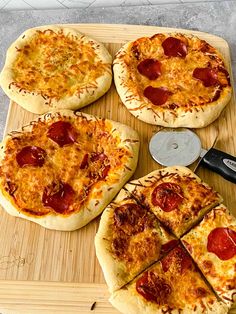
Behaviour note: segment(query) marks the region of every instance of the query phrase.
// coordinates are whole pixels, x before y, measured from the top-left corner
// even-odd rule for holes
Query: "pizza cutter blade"
[[[151,155],[155,161],[164,166],[171,166],[178,165],[187,166],[191,164],[199,158],[201,158],[198,164],[202,165],[219,174],[229,181],[236,183],[236,157],[230,155],[226,153],[213,148],[206,150],[201,147],[201,142],[199,138],[195,133],[188,129],[182,128],[175,129],[164,129],[153,135],[149,143],[149,150]]]

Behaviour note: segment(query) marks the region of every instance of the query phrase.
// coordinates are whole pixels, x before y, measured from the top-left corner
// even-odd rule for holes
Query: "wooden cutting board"
[[[38,225],[28,221],[10,216],[0,208],[0,313],[8,314],[17,313],[52,313],[56,311],[60,313],[118,313],[111,306],[108,301],[109,296],[99,264],[96,258],[94,246],[94,238],[99,222],[99,217],[80,230],[69,232],[63,232],[48,230]],[[124,42],[144,36],[150,36],[159,32],[171,32],[179,31],[196,35],[205,40],[220,50],[224,57],[232,77],[232,72],[230,62],[230,52],[227,42],[223,39],[210,34],[193,31],[154,27],[149,26],[87,24],[77,24],[72,26],[84,33],[104,43],[113,56]],[[143,176],[155,169],[161,168],[158,164],[153,161],[148,152],[148,144],[151,137],[159,128],[140,121],[132,116],[121,102],[113,84],[107,94],[94,103],[82,109],[82,111],[106,118],[116,120],[131,126],[139,132],[141,139],[141,146],[138,166],[133,178]],[[205,128],[195,131],[201,139],[204,148],[209,148],[212,144],[218,131],[219,131],[216,147],[236,156],[236,139],[233,131],[236,120],[235,96],[216,122]],[[236,216],[236,185],[225,180],[220,176],[200,167],[196,172],[201,178],[220,192],[224,199],[224,202]],[[36,116],[26,111],[13,102],[9,108],[5,133],[18,128],[27,123]],[[94,309],[90,310],[95,301]]]

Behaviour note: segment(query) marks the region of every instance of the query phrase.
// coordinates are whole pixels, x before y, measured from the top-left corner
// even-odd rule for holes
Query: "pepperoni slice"
[[[61,148],[62,147],[65,145],[74,143],[76,140],[77,135],[71,124],[71,123],[63,121],[59,121],[54,123],[49,127],[48,132],[48,134],[47,132],[48,137],[58,144]]]
[[[108,160],[109,160],[106,154],[102,153],[93,153],[90,158],[91,162],[99,162],[103,164],[105,160],[106,161],[108,162]],[[103,165],[103,169],[100,172],[100,179],[105,179],[108,174],[110,169],[110,165]]]
[[[17,153],[16,158],[17,162],[20,167],[31,166],[38,167],[42,167],[44,163],[46,155],[46,151],[41,148],[37,146],[25,146],[21,151]]]
[[[216,228],[209,233],[208,237],[207,248],[208,252],[214,253],[219,259],[224,260],[228,260],[232,258],[236,255],[236,232],[233,230],[229,228],[223,227],[219,228]]]
[[[166,243],[161,246],[161,254],[167,253],[168,252],[174,248],[178,243],[178,240],[172,240]]]
[[[187,54],[187,47],[185,43],[179,39],[173,37],[169,37],[163,41],[162,46],[164,50],[164,54],[167,56],[174,57],[180,57],[185,58]]]
[[[99,161],[103,161],[109,158],[103,153],[92,153],[91,157],[91,161],[94,162]]]
[[[144,92],[144,96],[150,100],[154,105],[159,106],[163,105],[168,99],[171,93],[167,90],[169,89],[163,87],[159,88],[151,87],[153,86],[149,86],[145,88]]]
[[[89,163],[89,161],[94,162],[99,162],[103,163],[106,160],[108,160],[108,157],[103,153],[92,153],[89,157],[89,155],[87,152],[84,156],[82,161],[80,165],[80,169],[84,169],[88,167]],[[105,178],[107,175],[109,171],[110,167],[108,164],[107,167],[106,165],[102,171],[102,178]]]
[[[212,69],[207,67],[208,68],[195,68],[195,70],[193,72],[192,76],[197,79],[201,81],[205,87],[215,86],[215,85],[219,84],[218,80],[217,71],[216,69]]]
[[[196,287],[198,288],[194,288],[194,293],[196,297],[196,298],[200,298],[202,299],[204,298],[209,294],[207,290],[201,287]]]
[[[88,159],[89,155],[87,152],[84,156],[82,161],[80,165],[80,169],[84,169],[88,167]]]
[[[159,304],[164,304],[171,293],[172,289],[170,285],[166,283],[166,281],[162,278],[150,271],[151,272],[145,272],[142,277],[139,278],[136,283],[136,288],[137,292],[143,296],[147,301],[153,301]]]
[[[73,203],[74,195],[75,197],[75,192],[69,184],[61,182],[57,183],[54,183],[50,186],[46,187],[43,193],[42,202],[44,206],[51,207],[55,212],[60,213],[62,214],[67,212],[69,208],[69,206]]]
[[[173,249],[168,255],[161,260],[161,262],[162,268],[164,272],[167,272],[172,265],[174,265],[175,269],[179,269],[179,270],[181,274],[186,270],[191,268],[192,266],[192,261],[190,257],[186,251],[179,245]]]
[[[152,193],[151,200],[153,205],[155,206],[159,206],[163,211],[168,212],[169,212],[175,209],[179,206],[183,199],[183,192],[180,186],[174,183],[167,182],[163,183],[162,183],[156,187]]]
[[[107,167],[106,165],[102,171],[102,173],[100,177],[102,178],[100,179],[105,179],[108,174],[110,169],[110,165],[107,165]]]
[[[161,74],[161,64],[158,60],[154,59],[145,59],[138,64],[137,68],[140,74],[147,77],[150,80],[156,80]]]

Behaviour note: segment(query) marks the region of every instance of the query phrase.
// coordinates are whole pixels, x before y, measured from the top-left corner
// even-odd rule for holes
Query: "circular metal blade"
[[[166,130],[160,131],[153,136],[150,141],[149,145],[149,149],[150,153],[155,161],[162,165],[167,166],[171,166],[178,165],[187,166],[194,162],[199,156],[201,151],[201,142],[198,136],[193,132],[187,129],[181,128],[182,129]]]

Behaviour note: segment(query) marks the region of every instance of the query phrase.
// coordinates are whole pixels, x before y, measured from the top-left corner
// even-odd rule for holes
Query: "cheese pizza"
[[[131,195],[126,191],[123,188],[113,202],[109,204],[103,213],[100,222],[99,228],[95,238],[96,254],[102,268],[108,287],[111,292],[120,288],[137,276],[139,273],[158,260],[172,248],[178,244],[178,241],[163,228],[155,216],[144,207],[137,203]]]
[[[187,231],[203,217],[210,209],[214,207],[222,201],[221,196],[205,183],[190,170],[186,167],[179,166],[169,167],[154,171],[147,175],[137,180],[131,181],[124,187],[136,198],[139,203],[144,205],[152,211],[163,224],[167,228],[178,237],[182,236]]]
[[[56,109],[77,109],[86,106],[100,97],[107,92],[110,87],[112,78],[111,67],[112,58],[106,48],[100,43],[80,33],[74,28],[63,26],[55,26],[51,25],[34,28],[26,31],[10,46],[7,53],[5,65],[0,76],[0,85],[9,97],[27,110],[34,113],[41,114]]]
[[[134,172],[137,164],[139,145],[139,139],[136,131],[125,125],[111,120],[99,118],[79,112],[75,112],[68,110],[62,110],[45,114],[18,131],[10,133],[3,141],[0,152],[0,203],[10,215],[22,217],[35,222],[49,229],[66,230],[74,230],[80,228],[99,215]]]
[[[144,37],[128,43],[121,48],[116,55],[113,65],[115,86],[122,102],[135,117],[148,123],[169,127],[188,127],[197,128],[206,126],[217,119],[223,109],[230,100],[232,90],[229,75],[221,55],[217,50],[205,41],[195,36],[178,33],[174,34],[159,33],[149,37]]]
[[[201,270],[204,275],[220,298],[226,303],[230,305],[236,301],[236,220],[230,213],[225,206],[222,205],[215,208],[206,215],[200,224],[195,227],[181,239],[183,243]]]
[[[163,259],[152,266],[126,286],[112,294],[109,301],[122,313],[137,314],[141,314],[145,313],[152,314],[161,314],[165,313],[174,314],[183,313],[210,314],[222,314],[228,311],[227,306],[220,302],[210,288],[202,278],[189,255],[180,245],[171,250]]]

